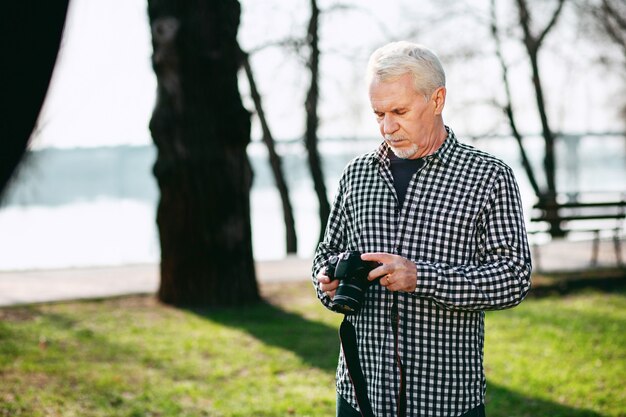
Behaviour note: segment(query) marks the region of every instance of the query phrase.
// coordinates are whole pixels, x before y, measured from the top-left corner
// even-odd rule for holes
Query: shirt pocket
[[[396,199],[386,186],[379,184],[370,184],[370,188],[364,187],[346,193],[345,207],[348,218],[348,242],[351,249],[360,250],[366,252],[380,251],[389,252],[393,249],[398,224],[397,223],[398,211]]]
[[[415,214],[416,222],[414,229],[409,231],[409,234],[415,236],[414,248],[418,254],[418,259],[434,262],[440,262],[452,265],[465,264],[473,259],[477,240],[476,233],[480,209],[473,193],[455,195],[451,194],[439,199],[433,204],[427,204],[417,210]],[[411,241],[410,235],[406,240]]]

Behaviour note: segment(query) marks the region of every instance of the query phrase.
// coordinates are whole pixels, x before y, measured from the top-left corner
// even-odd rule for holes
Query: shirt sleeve
[[[326,267],[329,258],[345,250],[345,232],[346,226],[344,197],[346,177],[345,172],[340,181],[339,185],[328,220],[323,241],[319,243],[314,256],[312,271],[312,280],[317,296],[325,307],[330,308],[332,301],[325,293],[320,290],[317,279],[317,275]]]
[[[510,169],[504,169],[494,183],[478,226],[477,261],[474,265],[453,266],[443,263],[432,263],[417,261],[417,288],[413,294],[430,298],[447,309],[474,310],[492,310],[509,308],[518,304],[523,300],[530,289],[531,261],[518,186]]]

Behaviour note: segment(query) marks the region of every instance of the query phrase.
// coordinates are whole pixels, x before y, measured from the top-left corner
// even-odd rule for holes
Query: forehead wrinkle
[[[394,98],[390,99],[380,100],[375,100],[371,103],[373,111],[378,112],[382,112],[387,111],[392,112],[394,111],[405,110],[409,108],[411,104],[411,100],[405,97],[406,98],[398,99]]]

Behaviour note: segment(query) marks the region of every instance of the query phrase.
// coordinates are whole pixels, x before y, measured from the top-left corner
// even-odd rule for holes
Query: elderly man
[[[318,298],[331,309],[339,282],[328,277],[327,268],[330,257],[349,250],[360,251],[362,260],[378,262],[366,279],[377,281],[370,286],[357,314],[345,316],[344,322],[354,335],[353,346],[343,342],[337,372],[337,416],[484,416],[485,382],[483,362],[484,310],[505,309],[519,304],[530,289],[531,263],[518,188],[511,169],[500,160],[460,142],[442,119],[446,96],[444,71],[436,55],[422,45],[396,41],[373,52],[368,65],[369,97],[384,142],[374,151],[356,158],[348,164],[341,178],[324,239],[319,245],[314,258],[313,277]]]

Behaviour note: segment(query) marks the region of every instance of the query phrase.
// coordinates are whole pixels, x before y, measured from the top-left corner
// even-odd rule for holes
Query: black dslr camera
[[[329,262],[326,268],[326,275],[332,280],[341,280],[335,294],[331,308],[335,311],[348,315],[356,315],[361,308],[365,293],[368,288],[375,281],[368,281],[367,277],[369,272],[380,265],[378,262],[370,261],[365,261],[361,259],[361,253],[357,251],[347,251],[335,256],[329,257]]]

